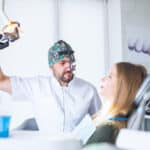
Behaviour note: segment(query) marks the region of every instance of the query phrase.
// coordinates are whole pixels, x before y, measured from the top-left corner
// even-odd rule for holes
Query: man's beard
[[[64,82],[65,83],[69,83],[73,78],[74,74],[71,72],[70,71],[63,73],[64,74],[60,77],[60,81]],[[66,74],[68,74],[68,72],[70,77],[65,77]]]

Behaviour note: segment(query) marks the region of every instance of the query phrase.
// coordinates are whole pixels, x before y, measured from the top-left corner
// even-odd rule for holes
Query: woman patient
[[[116,63],[111,69],[108,75],[101,79],[100,94],[104,99],[108,101],[109,105],[108,106],[101,109],[98,113],[93,116],[93,120],[96,125],[96,130],[90,138],[87,143],[87,144],[99,142],[106,142],[115,143],[115,140],[120,129],[123,128],[127,127],[127,123],[128,117],[132,110],[133,110],[134,100],[136,93],[147,74],[146,68],[144,66],[132,64],[127,62],[119,62],[121,63]]]

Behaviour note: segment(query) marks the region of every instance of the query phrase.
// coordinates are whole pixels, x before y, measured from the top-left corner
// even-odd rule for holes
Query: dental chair
[[[136,95],[134,103],[135,107],[132,113],[129,118],[127,126],[128,129],[142,130],[146,130],[145,131],[150,129],[150,128],[146,127],[148,121],[147,121],[145,117],[146,117],[146,114],[148,117],[148,113],[150,116],[150,75],[148,75],[143,82],[141,86]]]
[[[119,148],[121,148],[131,150],[139,150],[143,149],[145,150],[149,150],[150,144],[149,140],[150,138],[150,132],[147,131],[150,131],[150,75],[148,75],[145,79],[140,88],[135,98],[135,109],[129,118],[128,123],[127,129],[121,129],[118,135],[116,142],[116,146]]]

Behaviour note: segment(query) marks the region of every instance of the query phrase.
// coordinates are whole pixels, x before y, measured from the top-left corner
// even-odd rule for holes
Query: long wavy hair
[[[145,67],[141,65],[138,65],[127,62],[120,62],[115,64],[117,72],[117,85],[115,91],[114,99],[109,108],[106,114],[112,117],[123,116],[127,116],[133,109],[134,99],[137,92],[140,86],[147,74],[147,71]],[[126,127],[126,121],[111,121],[115,124],[120,128]],[[94,118],[99,116],[100,118],[101,113],[98,113]],[[97,124],[100,124],[100,122],[98,123],[97,121]]]

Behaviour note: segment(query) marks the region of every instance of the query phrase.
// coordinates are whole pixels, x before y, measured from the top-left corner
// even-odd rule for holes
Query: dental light
[[[20,25],[20,23],[19,22],[10,20],[8,16],[5,11],[5,0],[1,0],[2,4],[2,13],[5,18],[6,21],[7,19],[7,23],[6,24],[2,29],[0,33],[0,50],[5,48],[9,46],[10,42],[13,42],[17,40],[18,38],[19,40]]]

